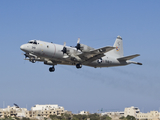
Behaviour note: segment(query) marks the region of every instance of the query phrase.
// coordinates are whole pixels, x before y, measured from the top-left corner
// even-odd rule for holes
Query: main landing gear
[[[76,67],[77,69],[82,68],[82,64],[76,64]]]
[[[36,61],[34,57],[31,57],[29,60],[30,62],[35,63]]]
[[[55,71],[55,67],[53,66],[54,67],[50,67],[49,70],[50,72],[54,72]]]
[[[55,67],[53,66],[54,67],[50,67],[49,70],[50,72],[54,72],[55,71]],[[76,64],[76,67],[77,69],[82,68],[82,64]]]
[[[30,61],[33,63],[35,63],[37,61],[34,59]]]

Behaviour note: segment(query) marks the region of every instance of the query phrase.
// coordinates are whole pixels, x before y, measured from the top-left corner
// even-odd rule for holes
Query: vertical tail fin
[[[117,36],[116,40],[113,46],[114,47],[116,47],[116,49],[112,50],[111,53],[113,56],[120,57],[124,56],[123,49],[123,42],[121,37],[119,36]]]

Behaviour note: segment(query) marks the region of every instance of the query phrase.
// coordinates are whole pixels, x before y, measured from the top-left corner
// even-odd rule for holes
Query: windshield
[[[37,44],[37,41],[36,40],[32,41],[34,40],[30,41],[27,43],[33,44]]]
[[[33,43],[33,44],[37,44],[36,39]]]

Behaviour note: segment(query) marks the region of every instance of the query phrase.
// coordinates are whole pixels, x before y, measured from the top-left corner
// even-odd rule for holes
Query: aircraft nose
[[[20,48],[22,50],[26,49],[25,48],[25,45],[21,45]]]

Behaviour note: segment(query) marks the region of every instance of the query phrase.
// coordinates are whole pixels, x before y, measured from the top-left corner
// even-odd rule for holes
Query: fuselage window
[[[49,48],[49,46],[46,47]]]

